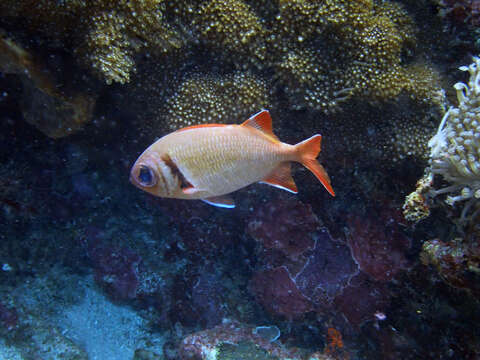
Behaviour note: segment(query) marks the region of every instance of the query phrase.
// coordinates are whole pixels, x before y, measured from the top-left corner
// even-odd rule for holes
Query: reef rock
[[[46,135],[52,138],[60,138],[71,134],[82,128],[84,124],[91,120],[96,97],[79,90],[71,84],[67,84],[65,79],[58,79],[57,74],[48,69],[37,56],[23,48],[18,44],[4,36],[0,36],[0,71],[10,74],[19,74],[23,88],[23,95],[20,104],[25,120],[36,127]]]

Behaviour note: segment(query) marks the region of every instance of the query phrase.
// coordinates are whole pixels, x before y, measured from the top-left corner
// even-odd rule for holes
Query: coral
[[[274,325],[272,326],[258,326],[253,330],[253,334],[257,334],[264,338],[265,339],[271,342],[275,341],[280,337],[281,333],[278,327]]]
[[[284,266],[257,272],[252,279],[251,286],[258,300],[270,313],[284,316],[290,319],[298,318],[306,313],[314,310],[313,304],[298,288],[294,280],[286,267]]]
[[[0,4],[0,14],[7,19],[14,19],[18,21],[27,28],[33,30],[42,31],[51,35],[55,38],[63,38],[70,35],[71,30],[75,28],[81,19],[78,15],[88,10],[88,4],[80,0],[71,0],[60,3],[56,3],[46,0],[37,1],[33,0],[11,1],[7,0]]]
[[[96,283],[115,301],[126,301],[137,300],[138,303],[151,305],[155,303],[157,298],[162,291],[164,286],[162,278],[158,271],[147,266],[143,266],[143,258],[135,250],[117,243],[108,238],[106,233],[98,228],[90,226],[86,228],[81,239],[94,271],[94,278]]]
[[[251,287],[258,301],[271,313],[292,319],[301,317],[306,313],[314,310],[321,311],[331,308],[333,299],[342,292],[352,276],[358,271],[357,265],[352,258],[348,247],[332,239],[328,231],[320,226],[316,217],[311,211],[311,207],[303,204],[297,200],[282,202],[278,200],[259,208],[250,221],[247,229],[262,246],[261,254],[264,269],[259,269],[252,278]],[[299,240],[302,245],[298,247],[290,245],[290,240]]]
[[[336,296],[342,292],[349,282],[351,278],[358,270],[357,265],[352,258],[349,249],[341,243],[335,241],[325,229],[321,229],[316,240],[316,246],[302,270],[295,275],[295,281],[297,285],[306,296],[317,304],[327,306]]]
[[[258,244],[259,264],[250,284],[251,289],[257,300],[269,313],[290,319],[300,319],[308,312],[323,314],[335,312],[341,313],[351,325],[359,326],[366,321],[374,319],[374,314],[379,311],[385,311],[389,304],[391,296],[385,284],[400,272],[410,267],[411,263],[406,259],[406,254],[410,247],[410,240],[399,227],[400,213],[386,206],[379,209],[370,209],[368,215],[351,215],[348,222],[346,240],[332,238],[328,231],[320,225],[311,211],[311,207],[291,198],[283,201],[271,201],[253,214],[247,228]],[[300,241],[301,247],[287,246],[291,240]],[[312,248],[308,239],[314,239],[314,247]]]
[[[146,48],[158,54],[164,54],[182,47],[184,42],[179,32],[172,28],[165,20],[165,2],[161,0],[143,0],[129,1],[124,0],[112,3],[107,1],[103,4],[97,5],[97,12],[93,12],[88,19],[85,43],[76,51],[83,54],[89,64],[109,83],[115,82],[124,83],[130,81],[130,74],[135,68],[135,63],[133,57],[134,53]]]
[[[403,212],[404,218],[408,221],[413,223],[417,223],[430,215],[430,207],[427,201],[427,194],[430,190],[433,182],[433,176],[431,173],[427,173],[425,176],[418,180],[416,190],[408,195],[405,200],[403,207]]]
[[[324,349],[334,357],[348,358],[342,349],[355,345],[354,358],[383,357],[377,335],[388,330],[396,352],[390,358],[456,357],[478,344],[474,321],[461,323],[465,309],[457,304],[450,317],[467,336],[454,335],[441,312],[442,326],[424,337],[433,326],[425,309],[437,302],[434,287],[459,299],[458,292],[438,282],[425,267],[404,274],[410,245],[397,216],[384,206],[372,210],[371,202],[387,196],[397,198],[428,153],[427,141],[436,127],[431,120],[437,93],[436,74],[427,58],[439,65],[449,55],[434,53],[426,42],[418,48],[412,16],[401,5],[408,2],[372,0],[278,0],[274,1],[230,0],[149,1],[145,0],[56,1],[4,0],[0,6],[0,22],[24,47],[58,93],[65,89],[62,77],[84,78],[94,85],[87,90],[99,94],[94,119],[82,135],[51,142],[25,124],[20,134],[18,113],[3,113],[0,139],[6,143],[1,156],[7,159],[13,149],[23,148],[0,169],[0,221],[9,224],[1,235],[1,283],[27,287],[44,276],[41,270],[54,264],[76,263],[67,270],[81,273],[77,278],[61,276],[75,289],[88,281],[88,294],[106,300],[94,303],[83,301],[73,308],[64,303],[59,287],[35,288],[36,297],[58,310],[68,310],[72,320],[87,317],[104,327],[125,331],[122,321],[107,323],[111,316],[97,318],[112,300],[120,300],[140,313],[146,332],[134,331],[148,342],[166,340],[163,354],[140,343],[136,358],[179,358],[173,350],[181,337],[180,358],[327,359],[329,355],[298,350],[290,346],[306,346],[312,351]],[[271,108],[276,128],[290,144],[320,131],[324,136],[322,157],[339,183],[340,197],[324,201],[306,172],[299,169],[294,175],[304,191],[300,198],[284,193],[275,198],[269,187],[254,186],[237,195],[237,209],[227,215],[204,204],[146,198],[128,188],[124,175],[134,154],[157,137],[183,126],[210,122],[239,123],[263,107]],[[474,290],[479,265],[474,236],[456,241],[428,241],[421,259],[434,267],[449,284]],[[31,349],[71,347],[58,331],[44,325]],[[16,335],[26,340],[36,331],[25,328],[24,308],[1,300],[0,322],[7,318],[1,305],[18,311]],[[408,204],[412,218],[419,219],[430,209],[424,189]],[[20,81],[26,66],[17,69],[11,56],[3,63],[14,70],[0,82]],[[104,235],[77,235],[89,223],[104,229]],[[407,294],[414,277],[421,290],[413,301]],[[0,95],[0,106],[16,97],[14,91]],[[28,354],[31,358],[50,356],[35,350]],[[33,104],[47,103],[42,96],[32,96]],[[52,115],[58,123],[67,124],[68,117]],[[66,326],[70,338],[82,332]],[[45,112],[30,108],[29,114],[40,116]],[[383,312],[387,321],[376,321],[376,315]],[[423,234],[443,231],[431,226]],[[439,350],[427,339],[438,338]],[[125,355],[127,345],[113,349]],[[227,321],[230,316],[250,325]],[[47,89],[35,83],[27,88]],[[83,64],[82,72],[70,65]]]
[[[266,57],[267,48],[266,43],[267,31],[262,24],[261,20],[251,7],[243,1],[237,0],[212,0],[202,3],[197,11],[197,16],[194,17],[193,24],[199,34],[199,39],[208,47],[224,53],[227,56],[242,67],[242,62],[251,62],[259,67],[261,66]]]
[[[335,308],[343,314],[350,324],[361,326],[364,322],[375,319],[375,314],[386,310],[390,304],[390,300],[391,296],[387,289],[386,285],[382,283],[372,281],[367,277],[365,273],[360,273],[351,279],[349,284],[340,295],[335,298]]]
[[[166,100],[166,119],[161,119],[171,131],[179,128],[196,124],[209,123],[239,123],[245,120],[252,114],[263,108],[268,108],[270,104],[266,82],[250,73],[237,72],[227,76],[194,75],[185,79],[176,90],[174,95]]]
[[[378,213],[374,210],[370,210],[371,216],[350,215],[348,222],[349,234],[347,240],[348,244],[352,251],[353,256],[359,265],[361,270],[368,274],[377,281],[389,281],[398,273],[402,270],[409,268],[410,264],[406,257],[406,253],[410,247],[411,243],[410,239],[404,235],[400,226],[401,213],[395,209],[382,208]]]
[[[254,328],[237,322],[229,321],[210,329],[202,331],[189,335],[182,340],[180,344],[179,351],[180,359],[184,360],[191,359],[213,360],[242,359],[257,359],[270,360],[281,359],[298,360],[308,358],[307,353],[298,349],[288,349],[279,342],[271,342],[254,333]],[[328,359],[328,356],[323,357],[319,354],[315,355],[310,359]]]
[[[275,356],[270,356],[266,351],[262,349],[257,347],[254,343],[250,342],[240,342],[237,344],[233,344],[223,343],[219,346],[218,359],[233,360],[279,360],[279,358]]]
[[[28,51],[12,40],[0,35],[0,68],[3,72],[18,74],[23,84],[23,93],[20,101],[23,114],[26,121],[35,126],[46,135],[52,138],[59,138],[72,134],[80,129],[91,120],[96,97],[80,90],[79,84],[73,84],[64,79],[57,79],[58,68],[55,73],[47,68],[37,55]]]
[[[435,132],[436,126],[433,115],[438,113],[430,108],[415,106],[414,102],[409,100],[396,106],[388,105],[373,106],[354,102],[343,106],[345,111],[326,118],[322,122],[322,132],[327,135],[323,146],[322,155],[330,161],[336,161],[340,155],[348,162],[354,161],[360,166],[374,165],[379,168],[386,170],[398,169],[403,163],[425,165],[428,160],[429,153],[427,143],[429,139]],[[318,115],[314,113],[304,120],[314,123]]]
[[[447,283],[456,287],[468,289],[478,296],[478,287],[473,279],[477,278],[479,257],[478,248],[478,232],[477,225],[480,208],[480,125],[480,58],[474,57],[472,65],[459,67],[461,71],[468,72],[469,76],[467,84],[461,82],[454,84],[459,105],[450,107],[443,117],[436,133],[428,143],[430,150],[430,161],[422,179],[417,184],[417,190],[408,196],[404,207],[406,216],[416,220],[423,218],[428,214],[428,209],[438,204],[441,198],[448,206],[448,217],[457,224],[457,228],[449,238],[441,239],[430,239],[423,244],[422,261],[435,266],[438,272]]]
[[[206,328],[210,328],[221,323],[226,314],[225,309],[223,305],[224,301],[223,296],[226,290],[222,284],[220,277],[211,270],[202,269],[199,274],[191,291],[192,304],[195,310],[199,315]]]
[[[107,84],[114,82],[124,83],[130,81],[130,74],[134,66],[133,51],[128,40],[122,31],[125,27],[124,20],[115,10],[93,15],[91,19],[92,24],[86,37],[85,49],[81,48],[79,51],[87,54],[86,59],[89,64],[96,72],[104,77]]]
[[[273,34],[270,40],[279,60],[275,62],[277,76],[289,97],[294,107],[304,106],[327,112],[337,110],[341,103],[350,98],[358,98],[373,102],[395,99],[401,92],[405,92],[420,102],[432,98],[438,87],[435,72],[425,64],[403,64],[401,57],[402,50],[413,48],[415,41],[415,31],[413,22],[400,5],[391,2],[357,1],[316,2],[312,1],[281,1],[279,5],[279,13],[273,25]]]
[[[429,139],[435,132],[435,124],[432,120],[432,115],[437,113],[437,111],[417,109],[414,115],[406,113],[399,115],[398,113],[390,118],[386,119],[387,126],[384,127],[382,132],[377,140],[378,148],[383,148],[382,154],[385,159],[391,159],[393,167],[403,160],[408,159],[421,163],[427,163],[429,151],[427,144]]]
[[[260,207],[252,218],[248,224],[247,231],[256,241],[261,242],[266,249],[274,249],[280,251],[287,257],[294,258],[315,247],[315,241],[314,237],[306,235],[314,232],[319,226],[319,220],[312,211],[311,207],[298,201],[286,202],[281,202],[277,201]],[[298,222],[298,219],[302,219],[301,226]],[[298,231],[300,226],[302,231]]]
[[[430,240],[425,242],[422,247],[421,259],[424,265],[433,265],[446,283],[454,287],[464,289],[472,293],[477,299],[480,298],[480,286],[477,284],[480,277],[480,246],[478,233],[473,235],[473,238],[469,239],[456,238],[448,242],[444,242],[437,239]]]
[[[95,279],[98,285],[104,288],[107,293],[115,300],[123,300],[132,299],[137,296],[137,290],[139,286],[139,280],[137,267],[141,259],[136,253],[126,248],[115,248],[98,246],[88,251],[92,260],[95,273]]]
[[[460,25],[468,24],[477,27],[480,25],[480,1],[476,0],[435,0],[441,7],[439,15],[447,18],[455,24]]]
[[[239,241],[238,235],[231,230],[232,223],[219,216],[215,209],[209,208],[200,203],[194,204],[189,202],[167,201],[162,200],[162,204],[160,205],[165,212],[171,214],[171,220],[178,230],[179,239],[173,243],[166,255],[166,261],[171,261],[176,257],[183,258],[187,257],[194,262],[202,262],[206,260],[216,259],[237,241]],[[181,217],[176,215],[182,213]]]
[[[231,279],[223,274],[219,269],[223,269],[224,265],[217,262],[205,265],[201,264],[193,265],[189,265],[186,271],[172,279],[171,287],[167,293],[171,300],[172,304],[168,307],[165,300],[159,303],[159,308],[164,308],[168,309],[168,319],[171,324],[180,324],[185,327],[194,329],[203,328],[211,328],[222,323],[226,317],[231,316],[238,318],[248,318],[248,313],[251,312],[250,307],[252,306],[237,287],[239,281],[238,277]],[[244,279],[243,283],[247,283]]]
[[[262,6],[239,0],[212,0],[200,2],[167,2],[163,0],[110,1],[104,0],[89,4],[79,1],[70,1],[59,3],[43,1],[36,5],[28,0],[6,1],[2,8],[9,19],[14,18],[22,24],[60,40],[75,54],[80,62],[85,63],[108,83],[115,82],[123,83],[128,82],[141,54],[159,59],[176,58],[201,43],[223,70],[233,67],[240,70],[275,72],[274,78],[278,80],[276,89],[287,94],[292,108],[306,107],[327,112],[339,109],[340,103],[352,97],[374,102],[394,99],[402,92],[406,92],[419,102],[428,101],[438,87],[435,73],[428,64],[403,61],[402,53],[413,51],[415,43],[415,28],[412,20],[398,3],[368,0],[316,2],[311,0],[268,2]]]
[[[344,346],[341,333],[336,329],[334,328],[328,328],[327,331],[327,345],[324,351],[328,354],[334,354],[342,350]]]
[[[24,26],[36,32],[40,31],[65,43],[65,47],[75,53],[81,62],[88,64],[95,71],[108,83],[116,82],[124,83],[129,81],[131,72],[135,69],[134,64],[134,54],[145,49],[157,54],[162,54],[173,52],[182,47],[185,41],[184,36],[178,28],[167,22],[165,18],[166,2],[159,0],[140,0],[130,1],[124,0],[113,2],[109,0],[105,0],[89,3],[82,1],[68,1],[59,3],[48,1],[33,2],[29,0],[21,1],[7,1],[1,4],[2,13],[15,19]]]
[[[480,194],[480,85],[480,58],[474,58],[474,62],[469,66],[463,66],[459,69],[470,73],[468,84],[460,83],[455,84],[458,102],[458,107],[451,107],[445,114],[434,137],[430,140],[428,145],[431,149],[430,160],[430,168],[426,170],[434,175],[441,175],[450,185],[439,189],[434,183],[429,193],[430,198],[445,194],[449,194],[446,199],[447,204],[454,206],[459,203],[465,204],[462,211],[461,219],[465,218],[471,207],[479,204]]]
[[[135,251],[125,246],[119,245],[109,241],[105,232],[95,227],[90,226],[86,228],[81,239],[93,268],[95,282],[115,301],[141,300],[147,303],[152,302],[152,298],[156,297],[161,288],[159,275],[142,266],[142,257]]]

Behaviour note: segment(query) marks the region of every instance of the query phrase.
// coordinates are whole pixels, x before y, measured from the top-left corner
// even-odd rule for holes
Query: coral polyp
[[[431,190],[430,195],[434,197],[443,194],[448,194],[446,202],[453,206],[457,203],[466,201],[463,212],[463,217],[472,206],[480,200],[480,59],[476,57],[471,65],[460,67],[460,70],[468,72],[469,76],[468,84],[460,82],[454,85],[457,95],[458,107],[451,107],[445,114],[434,137],[428,142],[431,150],[431,173],[437,175],[441,175],[450,185]]]

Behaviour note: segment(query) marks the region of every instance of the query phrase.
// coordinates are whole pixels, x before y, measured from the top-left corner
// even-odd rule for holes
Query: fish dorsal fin
[[[287,162],[282,163],[276,168],[264,179],[261,182],[296,194],[298,191],[297,187],[291,175],[291,163]]]
[[[268,110],[262,110],[251,117],[243,123],[242,122],[241,126],[250,127],[254,128],[260,131],[276,140],[279,140],[273,132],[272,124],[272,120]]]

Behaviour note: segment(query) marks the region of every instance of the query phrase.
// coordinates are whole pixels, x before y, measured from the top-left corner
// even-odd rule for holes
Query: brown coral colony
[[[275,83],[268,83],[267,90],[274,92],[276,88],[287,92],[291,108],[304,107],[328,112],[340,109],[342,103],[351,98],[361,98],[370,102],[392,100],[402,92],[422,101],[432,97],[436,87],[435,82],[424,81],[425,77],[432,78],[433,71],[428,64],[414,66],[402,63],[401,52],[415,45],[415,27],[412,20],[399,4],[390,2],[364,1],[346,1],[324,2],[298,0],[264,4],[261,9],[240,0],[175,2],[156,0],[121,1],[117,2],[101,1],[90,3],[71,1],[60,4],[48,2],[33,6],[27,1],[5,1],[0,9],[16,21],[27,25],[33,31],[56,37],[73,53],[78,62],[108,84],[129,82],[142,56],[152,56],[176,62],[177,55],[195,52],[198,44],[210,54],[209,62],[220,59],[220,65],[227,69],[232,66],[238,70],[264,73],[274,71]],[[51,23],[59,23],[63,28],[60,34],[51,30]],[[268,12],[262,19],[259,12]]]

